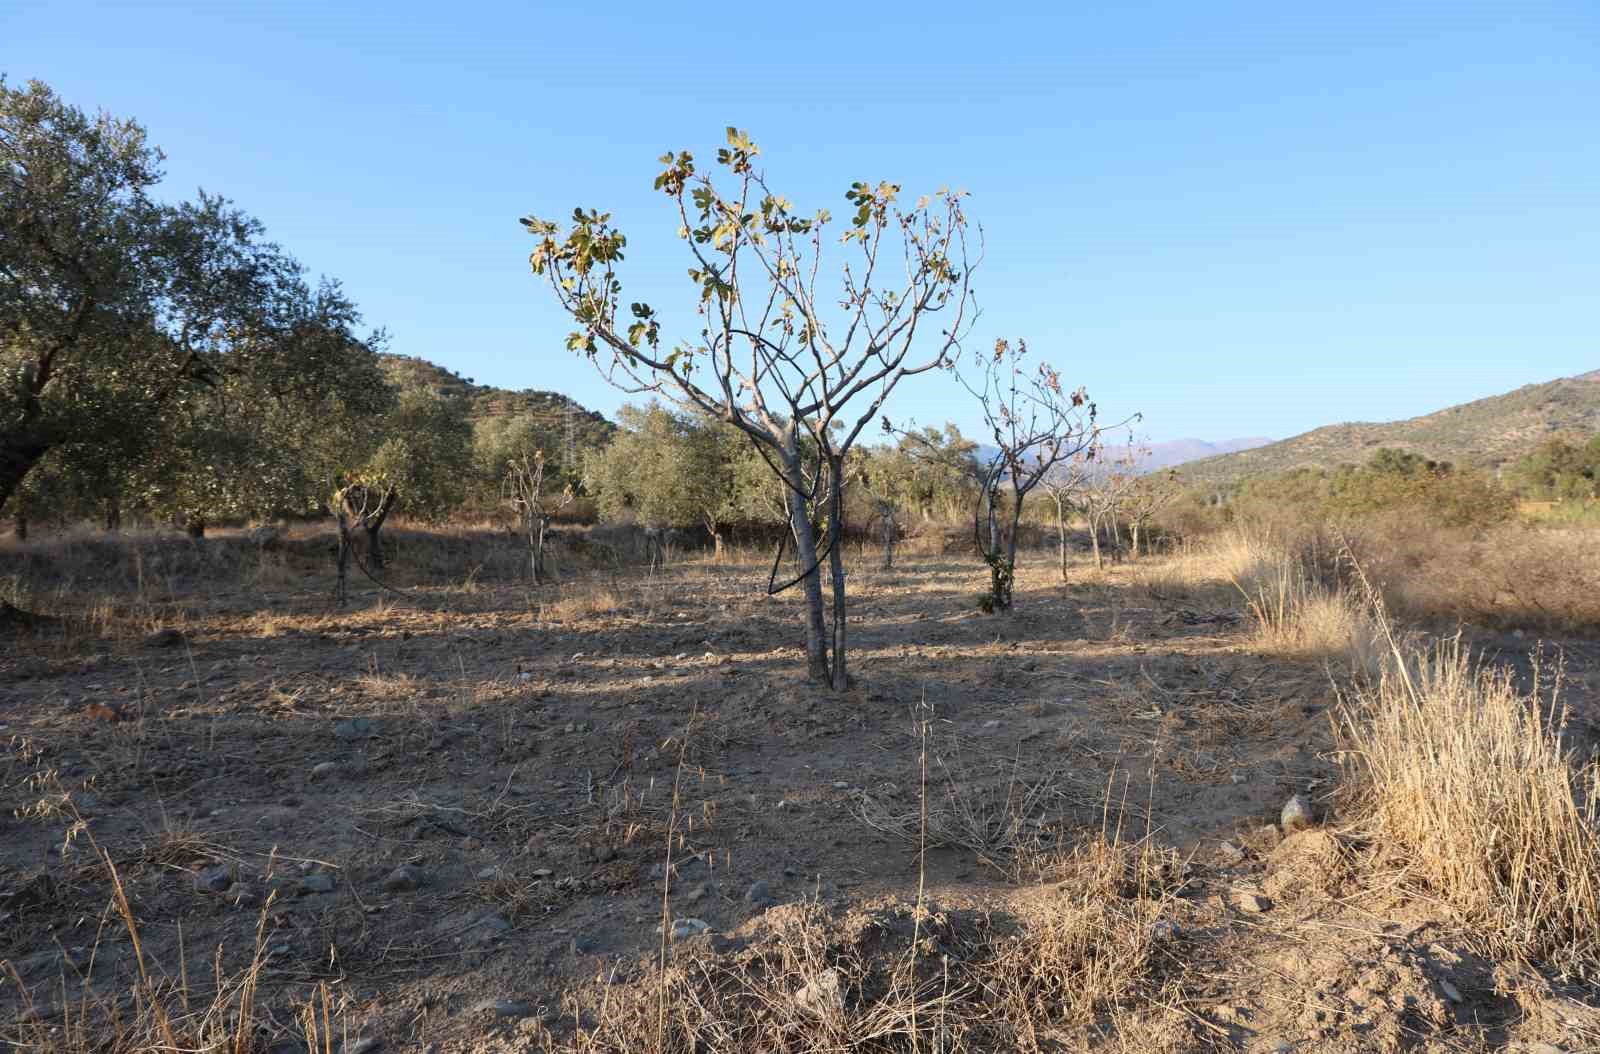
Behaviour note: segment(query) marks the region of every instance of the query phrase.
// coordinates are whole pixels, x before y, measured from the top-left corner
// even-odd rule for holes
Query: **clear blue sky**
[[[520,214],[566,215],[575,204],[612,209],[631,236],[629,293],[661,303],[689,295],[673,218],[650,186],[661,151],[685,147],[709,158],[729,123],[751,130],[773,179],[800,207],[843,210],[850,181],[893,179],[913,195],[949,183],[966,187],[988,240],[978,340],[1020,334],[1115,414],[1141,409],[1150,438],[1284,436],[1339,419],[1391,419],[1600,365],[1600,7],[1593,0],[1360,4],[1186,2],[938,5],[391,3],[80,3],[0,2],[0,67],[13,81],[41,77],[77,104],[140,118],[170,155],[165,192],[180,197],[200,186],[234,197],[313,270],[339,277],[400,353],[424,356],[486,383],[558,389],[609,413],[621,399],[561,347],[565,323],[527,272]],[[899,398],[897,418],[973,420],[956,390],[922,382]]]

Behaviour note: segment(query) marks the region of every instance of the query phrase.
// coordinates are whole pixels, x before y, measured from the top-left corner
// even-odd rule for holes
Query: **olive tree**
[[[20,90],[0,82],[0,391],[0,510],[51,451],[163,470],[149,484],[166,494],[192,490],[197,520],[255,472],[227,479],[207,468],[226,464],[246,471],[260,462],[257,437],[239,435],[263,407],[320,399],[332,388],[360,400],[362,386],[348,383],[350,355],[371,351],[351,332],[358,316],[335,286],[310,287],[294,259],[266,238],[260,224],[221,197],[202,192],[195,201],[169,205],[151,199],[163,158],[137,123],[103,114],[89,117],[36,80]]]
[[[846,581],[841,548],[845,457],[903,378],[947,366],[969,328],[973,311],[964,194],[950,189],[903,208],[896,183],[853,183],[845,195],[854,210],[840,238],[848,258],[836,273],[823,267],[831,218],[826,210],[802,216],[754,164],[759,151],[745,134],[731,127],[716,160],[726,171],[721,183],[699,172],[690,153],[665,154],[654,186],[671,200],[688,254],[700,331],[675,343],[662,334],[668,321],[647,303],[625,301],[621,274],[626,238],[604,211],[576,209],[567,225],[531,217],[521,221],[537,240],[530,265],[576,325],[567,346],[591,359],[611,382],[630,392],[651,393],[734,426],[757,447],[784,488],[787,517],[801,573],[808,676],[841,692],[847,687]],[[831,627],[825,621],[821,566],[827,560],[831,579]]]
[[[597,497],[600,513],[611,520],[631,512],[645,528],[657,530],[702,525],[712,540],[716,559],[722,558],[727,524],[745,512],[748,499],[741,488],[740,460],[754,456],[740,433],[725,423],[705,415],[674,412],[657,403],[643,410],[625,405],[618,414],[619,430],[606,447],[587,460],[584,484]]]

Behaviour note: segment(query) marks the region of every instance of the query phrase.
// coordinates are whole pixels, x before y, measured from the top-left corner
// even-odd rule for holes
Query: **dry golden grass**
[[[757,1052],[956,1051],[975,1049],[1034,1051],[1059,1049],[1064,1030],[1121,1015],[1171,986],[1181,969],[1176,928],[1161,922],[1173,892],[1176,857],[1147,841],[1125,842],[1111,836],[1094,838],[1056,859],[1052,884],[1018,892],[1006,916],[949,914],[926,906],[900,904],[839,919],[816,903],[804,902],[768,913],[766,935],[739,952],[718,954],[700,940],[677,946],[665,963],[629,985],[599,984],[592,991],[570,994],[563,1018],[576,1024],[562,1037],[546,1032],[539,1037],[547,1050],[576,1054],[619,1052],[753,1054]]]
[[[1169,559],[1153,561],[1138,572],[1143,587],[1157,597],[1211,605],[1242,604],[1254,623],[1251,647],[1261,652],[1295,659],[1333,662],[1354,672],[1376,672],[1376,628],[1363,598],[1332,580],[1315,546],[1297,546],[1263,532],[1235,528],[1197,545],[1187,545]]]
[[[1346,770],[1375,835],[1398,850],[1416,875],[1464,920],[1490,953],[1522,961],[1545,960],[1573,973],[1593,977],[1600,961],[1600,761],[1576,763],[1562,736],[1564,712],[1556,704],[1556,688],[1519,690],[1510,671],[1478,665],[1456,638],[1425,648],[1400,644],[1392,638],[1380,680],[1356,690],[1344,702],[1340,719]]]
[[[1588,633],[1600,628],[1600,549],[1593,526],[1547,526],[1514,524],[1475,534],[1393,528],[1366,539],[1363,549],[1374,554],[1375,569],[1384,582],[1384,592],[1395,609],[1409,616],[1458,620],[1505,628],[1556,633]]]
[[[1302,561],[1284,552],[1264,559],[1245,581],[1234,580],[1256,625],[1252,643],[1258,650],[1291,658],[1337,660],[1355,671],[1372,671],[1375,661],[1375,629],[1366,605],[1348,590],[1315,582]]]
[[[561,586],[556,597],[549,599],[539,598],[538,609],[541,618],[554,621],[571,622],[635,609],[640,599],[638,595],[619,588],[589,582]]]

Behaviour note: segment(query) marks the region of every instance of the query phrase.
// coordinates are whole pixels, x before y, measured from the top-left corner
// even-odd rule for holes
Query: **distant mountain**
[[[1436,460],[1494,469],[1525,454],[1542,439],[1567,432],[1587,437],[1600,431],[1600,370],[1532,385],[1410,419],[1385,423],[1351,422],[1322,427],[1294,437],[1241,452],[1207,458],[1184,465],[1183,474],[1191,480],[1222,486],[1249,476],[1279,473],[1299,468],[1332,468],[1342,464],[1364,464],[1379,447],[1398,448]]]
[[[1184,465],[1195,460],[1238,451],[1253,449],[1274,442],[1268,437],[1246,437],[1213,442],[1194,438],[1185,438],[1159,443],[1139,443],[1111,442],[1104,445],[1093,466],[1109,470],[1127,461],[1132,454],[1140,472],[1151,472]],[[978,457],[987,459],[994,456],[999,448],[991,444],[980,444],[977,449]]]
[[[1272,439],[1265,437],[1244,437],[1213,442],[1195,438],[1182,438],[1161,443],[1132,444],[1132,453],[1139,454],[1138,463],[1142,471],[1154,471],[1179,466],[1202,459],[1257,448],[1272,443]],[[1105,452],[1107,460],[1122,459],[1128,455],[1130,448],[1124,444],[1107,445]]]

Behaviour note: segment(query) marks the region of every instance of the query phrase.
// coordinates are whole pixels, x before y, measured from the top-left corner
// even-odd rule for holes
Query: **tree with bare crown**
[[[775,559],[769,592],[797,584],[802,588],[809,679],[841,691],[847,689],[846,582],[841,543],[846,456],[902,379],[951,365],[975,315],[964,192],[948,189],[904,207],[898,184],[854,182],[845,195],[854,210],[838,239],[847,258],[837,271],[824,267],[825,250],[835,242],[827,210],[804,215],[772,187],[754,162],[760,151],[745,133],[731,127],[717,156],[721,182],[699,172],[689,152],[664,154],[654,188],[670,198],[688,252],[700,332],[674,343],[662,332],[669,323],[650,304],[625,301],[620,271],[627,239],[604,211],[576,209],[568,225],[530,217],[521,221],[537,240],[529,262],[576,325],[567,347],[591,359],[610,382],[628,392],[653,394],[733,425],[750,440],[783,486],[798,575],[780,584]],[[831,626],[825,620],[821,568],[826,559],[831,579]]]
[[[993,446],[992,453],[981,463],[977,509],[974,518],[974,540],[991,573],[991,587],[979,606],[992,613],[1011,608],[1018,533],[1025,501],[1030,493],[1076,459],[1089,460],[1095,456],[1100,434],[1095,403],[1089,401],[1084,389],[1069,390],[1063,385],[1059,372],[1045,361],[1030,370],[1023,364],[1029,352],[1025,341],[997,340],[992,354],[977,356],[966,372],[957,367],[958,378],[979,403]]]
[[[555,492],[546,482],[547,461],[541,449],[532,451],[522,450],[508,460],[502,480],[502,498],[517,515],[528,548],[529,572],[532,584],[539,587],[548,576],[545,551],[549,527],[554,515],[573,502],[577,495],[570,484]]]

